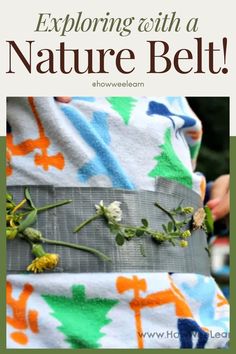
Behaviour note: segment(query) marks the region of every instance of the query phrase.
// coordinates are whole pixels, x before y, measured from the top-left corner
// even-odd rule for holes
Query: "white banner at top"
[[[88,1],[69,0],[65,3],[54,0],[35,2],[24,0],[13,3],[9,2],[5,3],[1,15],[0,27],[1,35],[0,49],[1,53],[0,74],[1,81],[0,122],[0,134],[5,135],[5,97],[10,96],[19,96],[98,95],[146,95],[231,96],[231,135],[236,135],[236,123],[232,120],[235,110],[233,82],[236,72],[234,55],[235,49],[235,36],[233,22],[233,1],[199,1],[179,0],[160,1],[150,0],[143,2],[120,0],[112,3],[108,0]]]

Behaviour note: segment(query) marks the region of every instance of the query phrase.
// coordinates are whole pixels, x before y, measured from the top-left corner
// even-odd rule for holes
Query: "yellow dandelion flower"
[[[38,273],[42,272],[47,269],[54,269],[57,265],[59,261],[59,255],[57,254],[50,254],[46,253],[40,257],[36,257],[32,262],[27,268],[27,271],[32,271],[30,272]]]

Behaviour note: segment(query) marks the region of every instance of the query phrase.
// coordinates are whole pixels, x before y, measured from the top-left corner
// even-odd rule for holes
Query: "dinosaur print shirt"
[[[96,97],[74,97],[71,104],[59,104],[52,98],[10,98],[8,106],[7,169],[8,184],[46,184],[70,186],[96,186],[131,189],[139,189],[154,190],[155,178],[161,176],[178,182],[194,190],[200,194],[204,195],[205,179],[201,174],[193,172],[201,141],[202,131],[201,123],[190,108],[183,97]]]
[[[7,148],[7,184],[14,185],[95,186],[138,190],[143,189],[155,191],[155,179],[160,176],[177,182],[193,190],[204,197],[205,187],[205,179],[200,173],[194,172],[202,134],[201,123],[192,111],[183,97],[92,97],[75,96],[69,104],[58,103],[53,97],[9,98],[7,106],[8,121]],[[228,304],[213,278],[197,274],[139,273],[56,273],[52,274],[9,274],[7,278],[7,348],[14,348],[215,348],[223,348],[228,341],[229,331],[229,309]]]

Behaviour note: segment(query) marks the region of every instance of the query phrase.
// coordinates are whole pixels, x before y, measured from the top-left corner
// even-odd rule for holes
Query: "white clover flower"
[[[99,204],[95,206],[97,214],[101,214],[105,216],[110,222],[114,221],[117,222],[121,221],[122,217],[122,211],[120,207],[121,203],[122,202],[116,201],[115,201],[110,204],[106,207],[106,205],[105,207],[102,199]]]
[[[98,213],[102,212],[104,208],[104,204],[102,199],[98,205],[95,205],[96,211]]]
[[[121,203],[122,202],[116,201],[112,202],[107,208],[107,212],[110,216],[112,218],[117,222],[121,221],[122,217],[122,211],[120,207]]]

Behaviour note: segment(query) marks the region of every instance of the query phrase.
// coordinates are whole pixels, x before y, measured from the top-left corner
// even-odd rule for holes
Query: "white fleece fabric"
[[[205,186],[205,178],[199,173],[193,172],[200,146],[202,133],[201,123],[192,111],[183,97],[86,97],[75,96],[69,104],[57,103],[54,98],[9,98],[7,107],[8,119],[7,152],[7,165],[8,185],[49,184],[56,186],[100,186],[114,188],[155,190],[155,179],[159,176],[176,181],[204,196]],[[128,274],[105,273],[73,274],[43,274],[37,275],[27,274],[7,275],[7,348],[14,348],[222,348],[229,341],[229,310],[227,301],[212,278],[196,274],[141,273]]]

